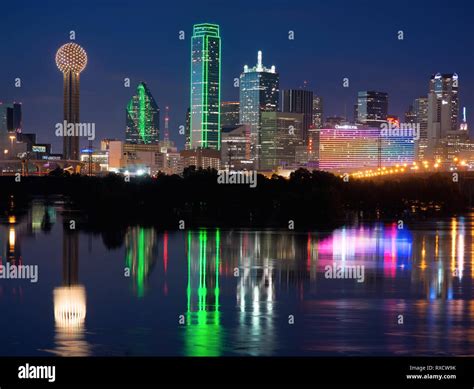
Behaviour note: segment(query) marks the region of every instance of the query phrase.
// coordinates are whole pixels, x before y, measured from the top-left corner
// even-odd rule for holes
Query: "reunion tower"
[[[56,65],[63,74],[64,80],[64,120],[68,123],[79,123],[80,78],[80,74],[85,68],[87,64],[87,55],[84,49],[76,43],[70,42],[60,47],[56,54]],[[63,143],[63,159],[68,160],[79,160],[79,136],[67,136],[63,133],[64,140]],[[67,131],[64,127],[63,132]]]

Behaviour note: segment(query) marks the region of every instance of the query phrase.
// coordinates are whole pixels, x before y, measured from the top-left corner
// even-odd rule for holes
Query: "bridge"
[[[74,160],[56,160],[14,159],[8,160],[0,160],[0,175],[13,175],[20,172],[22,175],[27,176],[30,174],[39,175],[47,174],[58,167],[72,173],[80,173],[81,169],[86,163]]]

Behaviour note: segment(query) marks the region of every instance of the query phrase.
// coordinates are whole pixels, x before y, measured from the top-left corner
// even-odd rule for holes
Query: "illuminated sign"
[[[335,128],[338,129],[357,129],[359,128],[355,125],[336,125]]]
[[[46,146],[33,145],[32,147],[32,151],[34,152],[38,152],[42,153],[46,152]]]

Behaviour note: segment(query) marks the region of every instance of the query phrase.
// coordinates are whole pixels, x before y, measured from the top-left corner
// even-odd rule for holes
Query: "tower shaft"
[[[79,113],[80,87],[79,73],[76,73],[72,71],[68,71],[64,73],[64,120],[68,123],[76,124],[80,123]],[[63,150],[63,158],[66,160],[79,160],[79,137],[75,135],[71,136],[67,134],[67,128],[64,129]]]

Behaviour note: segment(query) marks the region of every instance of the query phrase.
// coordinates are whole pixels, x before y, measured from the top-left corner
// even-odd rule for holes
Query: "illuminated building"
[[[405,113],[404,117],[405,123],[416,123],[416,113],[413,107],[413,105],[409,105],[408,109]]]
[[[249,126],[242,125],[240,126],[231,126],[222,128],[222,134],[221,138],[222,140],[221,157],[222,167],[227,169],[236,170],[249,170],[253,168],[253,161],[251,160],[250,149],[250,131]]]
[[[279,103],[279,75],[276,71],[275,66],[268,68],[264,67],[262,63],[262,52],[258,50],[258,56],[257,65],[252,68],[245,65],[243,73],[240,76],[240,124],[250,125],[251,146],[252,160],[254,160],[257,168],[259,164],[261,141],[260,137],[261,119],[262,112],[277,112]]]
[[[323,127],[323,101],[321,97],[313,95],[313,99],[312,118],[312,122],[313,128],[319,129]]]
[[[416,141],[416,158],[419,160],[424,160],[428,144],[427,137],[428,115],[428,97],[422,97],[415,99],[414,103],[415,123],[419,125],[420,131],[420,139]]]
[[[357,111],[358,117],[357,122],[368,126],[379,128],[381,124],[386,122],[388,109],[388,94],[384,92],[370,91],[363,91],[358,92]]]
[[[308,90],[302,89],[291,89],[287,90],[282,90],[282,112],[294,113],[298,113],[303,114],[303,121],[301,137],[306,144],[308,130],[313,122],[313,92]]]
[[[84,162],[83,169],[86,174],[89,168],[89,160],[91,160],[92,173],[95,174],[108,171],[108,160],[109,158],[108,151],[100,150],[92,150],[86,149],[81,151],[80,160]]]
[[[240,103],[232,101],[221,102],[221,128],[235,126],[239,124]]]
[[[111,141],[118,141],[118,139],[102,139],[100,143],[100,150],[103,151],[108,151],[109,149],[109,145]]]
[[[121,172],[133,175],[139,175],[148,174],[155,175],[160,172],[168,174],[180,174],[182,171],[182,157],[175,147],[164,147],[160,144],[131,144],[120,141],[110,141],[108,155],[108,171]]]
[[[350,172],[358,170],[367,170],[393,166],[404,164],[412,163],[414,158],[414,146],[413,135],[404,132],[390,133],[381,136],[380,129],[355,125],[344,125],[329,129],[321,129],[320,134],[319,163],[319,169],[340,173]]]
[[[329,129],[320,129],[319,165],[321,170],[343,173],[361,169],[373,169],[378,167],[378,154],[379,146],[378,141],[380,130],[375,128],[365,128],[357,126],[347,125]]]
[[[290,169],[295,168],[298,164],[296,157],[296,147],[303,146],[303,142],[301,138],[303,123],[303,114],[282,112],[263,112],[261,115],[261,154],[259,170],[275,170],[279,168]]]
[[[159,129],[160,117],[160,111],[148,87],[145,82],[140,82],[137,87],[137,93],[132,97],[127,106],[126,111],[126,143],[131,144],[158,144],[160,131]]]
[[[185,150],[189,150],[191,148],[190,139],[190,108],[188,108],[186,112],[185,125]]]
[[[84,49],[76,43],[70,42],[60,47],[56,54],[56,65],[63,74],[64,84],[64,120],[68,123],[80,124],[79,112],[80,114],[80,74],[85,68],[87,64],[87,55]],[[63,158],[66,160],[79,160],[79,136],[64,135],[63,146]]]
[[[0,102],[0,149],[1,153],[0,158],[10,159],[16,156],[20,150],[17,148],[17,141],[21,140],[22,122],[22,103],[4,104]],[[6,149],[8,153],[4,153]]]
[[[194,166],[199,169],[200,168],[205,169],[209,168],[219,170],[221,165],[220,160],[220,152],[216,150],[208,149],[197,149],[195,150],[184,150],[180,152],[183,162],[183,168],[187,167]]]
[[[468,130],[467,116],[467,112],[466,107],[463,107],[463,111],[462,122],[460,125],[460,130],[468,132],[469,128]]]
[[[308,140],[307,144],[308,154],[308,168],[314,168],[318,167],[319,156],[320,134],[320,129],[316,128],[310,128],[308,131]]]
[[[197,149],[199,148],[220,150],[220,94],[221,72],[221,40],[219,32],[219,26],[215,24],[204,23],[194,25],[193,30],[193,35],[191,39],[191,85],[190,108],[190,149]]]
[[[326,118],[323,128],[333,128],[336,126],[347,125],[348,123],[345,117],[336,116],[332,116]]]
[[[428,142],[427,153],[429,157],[436,158],[443,153],[442,149],[441,140],[445,138],[449,132],[456,132],[458,128],[459,102],[458,98],[459,82],[457,74],[443,74],[437,73],[430,78],[428,99],[427,128],[427,136]]]

